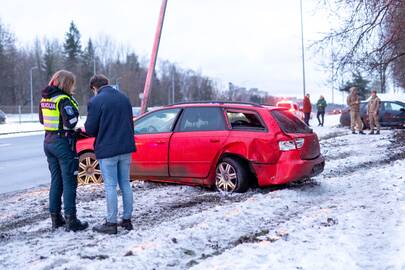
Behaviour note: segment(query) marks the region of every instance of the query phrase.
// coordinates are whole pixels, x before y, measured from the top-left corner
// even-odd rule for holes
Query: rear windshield
[[[312,133],[312,129],[311,129],[303,122],[294,115],[288,111],[286,110],[275,110],[271,111],[271,113],[274,118],[278,123],[281,129],[286,133]]]
[[[276,106],[286,108],[290,108],[291,106],[291,104],[287,103],[280,103]]]

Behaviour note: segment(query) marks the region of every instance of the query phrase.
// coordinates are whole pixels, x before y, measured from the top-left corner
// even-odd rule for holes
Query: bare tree
[[[333,9],[342,11],[342,14],[336,14],[341,19],[342,24],[325,35],[326,36],[315,44],[324,48],[333,43],[333,49],[336,56],[335,62],[336,72],[344,73],[348,70],[357,70],[362,69],[370,73],[377,73],[381,84],[381,91],[385,93],[386,87],[386,80],[387,72],[389,68],[405,61],[404,57],[405,53],[404,47],[398,45],[404,43],[405,36],[404,27],[405,5],[404,0],[323,0],[322,2]],[[396,77],[397,80],[404,80],[404,78]],[[349,15],[344,17],[344,13]]]

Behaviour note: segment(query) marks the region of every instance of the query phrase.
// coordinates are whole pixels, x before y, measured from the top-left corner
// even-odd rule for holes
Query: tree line
[[[12,105],[30,106],[31,82],[33,91],[34,109],[37,110],[37,105],[41,97],[40,92],[47,84],[54,72],[60,69],[66,69],[73,72],[76,76],[77,82],[75,96],[80,104],[86,104],[91,96],[88,86],[88,82],[91,76],[96,73],[104,73],[118,89],[126,93],[134,106],[140,106],[147,70],[147,61],[143,61],[134,51],[119,45],[109,37],[103,36],[94,40],[90,38],[85,42],[82,41],[80,32],[75,23],[71,22],[63,40],[51,39],[35,40],[32,46],[26,48],[17,46],[16,36],[0,22],[0,105]],[[214,100],[237,100],[263,102],[267,94],[257,89],[248,89],[236,86],[231,83],[232,87],[225,89],[214,80],[193,70],[184,69],[169,61],[160,61],[159,66],[154,74],[148,106],[160,106],[183,101]]]

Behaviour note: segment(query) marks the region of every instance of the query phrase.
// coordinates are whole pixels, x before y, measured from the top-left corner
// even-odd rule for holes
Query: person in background
[[[362,131],[363,127],[363,124],[360,115],[360,99],[358,95],[358,91],[356,87],[351,87],[349,96],[347,98],[347,105],[348,105],[350,109],[350,113],[351,125],[352,134],[356,134],[356,127],[357,127],[359,134],[366,134]]]
[[[89,223],[78,220],[76,216],[76,194],[77,184],[78,158],[75,149],[75,133],[74,129],[78,121],[79,111],[78,103],[73,97],[75,86],[75,76],[71,72],[64,70],[58,70],[52,77],[47,87],[42,92],[42,98],[40,102],[39,115],[39,120],[44,127],[45,132],[44,149],[51,175],[51,185],[49,195],[49,208],[52,224],[52,228],[56,229],[65,225],[66,231],[78,231],[86,229]],[[65,220],[61,214],[62,194],[63,196],[63,201]]]
[[[368,105],[367,110],[369,119],[370,129],[371,130],[369,134],[374,134],[374,129],[376,126],[376,134],[380,134],[379,112],[379,109],[381,101],[377,95],[377,91],[372,89],[371,93],[371,97],[368,103]]]
[[[117,234],[117,220],[118,210],[117,183],[122,193],[123,207],[123,218],[119,225],[127,230],[132,230],[133,228],[131,221],[133,206],[133,193],[129,182],[130,172],[131,153],[136,150],[134,138],[134,125],[132,115],[132,107],[129,100],[126,96],[109,85],[109,80],[105,75],[95,75],[91,78],[89,87],[96,95],[90,99],[88,106],[88,115],[85,124],[86,133],[96,137],[94,145],[95,154],[99,162],[104,181],[107,204],[107,215],[105,223],[93,227],[93,231],[108,234]]]
[[[322,94],[316,104],[317,106],[317,112],[318,126],[323,126],[324,124],[324,120],[325,110],[327,106],[327,104],[325,100],[323,95]],[[320,118],[321,116],[321,120]]]
[[[312,110],[312,107],[310,99],[310,95],[309,93],[304,97],[303,104],[304,122],[309,126],[310,115]]]

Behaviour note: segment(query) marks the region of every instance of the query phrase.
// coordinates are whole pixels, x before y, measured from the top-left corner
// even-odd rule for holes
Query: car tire
[[[223,193],[231,193],[235,192],[238,193],[242,193],[247,191],[249,187],[249,173],[246,167],[242,162],[235,158],[225,157],[219,161],[216,167],[215,176],[215,183],[216,189]]]
[[[99,184],[103,182],[102,176],[98,160],[96,158],[94,153],[92,152],[86,152],[79,155],[79,166],[77,180],[79,185],[80,185],[95,184],[93,183]]]

